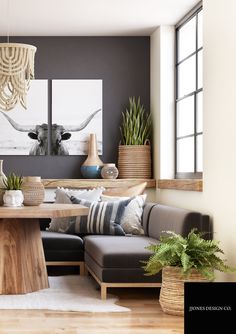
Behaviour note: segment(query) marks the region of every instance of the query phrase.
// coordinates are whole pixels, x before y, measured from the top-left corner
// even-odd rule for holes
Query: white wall
[[[221,242],[221,246],[229,263],[236,266],[236,169],[236,22],[235,18],[236,6],[236,0],[227,0],[227,4],[224,0],[204,0],[203,4],[204,8],[204,52],[203,56],[204,64],[204,103],[204,145],[203,164],[204,172],[202,193],[171,190],[157,190],[157,201],[159,202],[186,208],[198,210],[210,214],[213,219],[215,233],[214,237]],[[160,53],[161,44],[156,38],[160,32],[159,28],[152,36],[151,41],[152,45],[151,60],[151,73],[156,77],[151,80],[152,87],[151,100],[152,111],[155,115],[155,144],[159,147],[161,135],[158,122],[163,112],[160,108],[160,102],[153,92],[160,91],[161,77],[157,72],[155,55]],[[221,274],[216,277],[221,280],[236,280],[236,275]],[[160,161],[156,158],[155,174],[159,176]],[[160,153],[155,149],[155,157]]]

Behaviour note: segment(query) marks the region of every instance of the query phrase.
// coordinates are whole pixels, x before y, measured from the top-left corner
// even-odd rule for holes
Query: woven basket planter
[[[118,162],[119,178],[124,178],[151,179],[151,149],[150,145],[119,145],[119,153]]]
[[[187,278],[183,278],[180,268],[176,267],[165,267],[162,271],[162,283],[160,295],[160,304],[162,309],[165,313],[173,315],[184,316],[184,282],[208,282],[208,280],[203,277],[196,269],[192,269],[190,274]]]

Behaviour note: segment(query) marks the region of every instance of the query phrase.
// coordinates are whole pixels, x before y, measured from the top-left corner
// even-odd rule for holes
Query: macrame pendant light
[[[30,86],[30,80],[34,78],[34,58],[37,48],[31,45],[16,43],[0,43],[0,109],[7,111],[12,110],[19,102],[26,110],[26,96]]]

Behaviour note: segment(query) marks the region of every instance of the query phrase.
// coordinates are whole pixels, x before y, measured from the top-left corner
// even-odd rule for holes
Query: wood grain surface
[[[161,309],[158,299],[159,289],[111,289],[111,293],[120,298],[117,304],[130,308],[132,312],[122,313],[97,313],[75,312],[62,312],[39,310],[1,310],[0,315],[0,334],[57,334],[61,333],[70,334],[184,334],[184,321],[183,317],[171,316],[164,313]]]
[[[89,210],[87,207],[77,204],[42,204],[38,206],[34,206],[10,207],[0,207],[0,218],[56,218],[60,217],[79,216],[88,215]]]
[[[200,179],[160,179],[162,180],[158,180],[158,185],[156,186],[160,189],[171,189],[176,190],[195,191],[202,192],[203,190],[203,181]]]
[[[38,220],[34,219],[25,220],[12,218],[14,219],[0,219],[0,294],[22,294],[31,292],[46,288],[48,288],[48,280],[42,243]]]
[[[72,188],[83,188],[81,189],[88,188],[102,187],[109,188],[129,187],[145,182],[147,182],[147,188],[155,188],[156,186],[156,180],[152,179],[43,179],[42,181],[44,185],[45,188],[55,188],[59,187]]]

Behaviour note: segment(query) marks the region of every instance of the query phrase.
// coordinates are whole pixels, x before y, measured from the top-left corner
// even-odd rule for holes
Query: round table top
[[[56,204],[42,204],[38,206],[30,206],[14,207],[10,207],[0,206],[0,219],[3,218],[56,218],[74,216],[86,216],[89,212],[89,208],[78,204]]]

